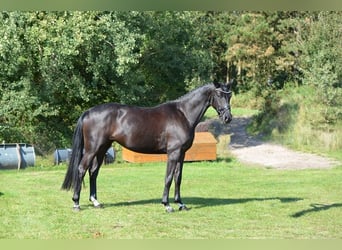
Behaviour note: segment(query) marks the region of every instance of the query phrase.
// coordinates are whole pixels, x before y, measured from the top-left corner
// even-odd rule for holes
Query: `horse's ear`
[[[220,83],[219,83],[215,81],[214,80],[214,85],[216,88],[220,88],[221,87]]]
[[[235,83],[235,79],[234,78],[230,80],[229,81],[227,84],[227,88],[231,90],[231,89]]]

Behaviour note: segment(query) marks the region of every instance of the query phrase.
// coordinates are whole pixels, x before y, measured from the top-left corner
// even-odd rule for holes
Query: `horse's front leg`
[[[185,152],[181,154],[181,155],[178,162],[177,163],[176,168],[174,173],[175,191],[175,196],[174,200],[176,204],[177,202],[179,206],[179,210],[188,210],[188,209],[184,203],[182,202],[180,192],[180,188],[182,179],[183,161],[184,163]]]
[[[170,187],[172,182],[176,167],[180,154],[180,150],[179,150],[168,153],[168,158],[166,172],[165,179],[165,183],[164,190],[162,198],[162,204],[164,204],[164,206],[167,212],[172,212],[175,210],[170,206],[169,201],[169,193]]]

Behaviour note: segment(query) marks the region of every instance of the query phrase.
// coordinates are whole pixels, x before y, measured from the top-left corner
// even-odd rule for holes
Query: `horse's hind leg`
[[[109,147],[108,145],[108,147],[104,147],[104,148],[99,150],[96,156],[93,161],[92,167],[89,169],[90,189],[90,194],[89,199],[93,204],[95,208],[100,208],[103,206],[98,202],[97,197],[97,178],[99,171],[100,168],[103,162],[105,154]]]
[[[94,157],[94,154],[89,154],[85,153],[83,156],[78,168],[78,177],[79,179],[74,187],[74,192],[72,200],[74,201],[74,205],[73,207],[76,211],[80,210],[80,206],[79,203],[81,190],[82,186],[82,182],[89,166],[92,161]]]
[[[89,202],[90,200],[93,204],[95,208],[101,208],[102,206],[97,200],[97,178],[99,171],[99,167],[96,159],[94,159],[93,166],[94,167],[90,168],[95,170],[89,170],[90,187],[90,191]],[[94,166],[95,165],[97,166]]]

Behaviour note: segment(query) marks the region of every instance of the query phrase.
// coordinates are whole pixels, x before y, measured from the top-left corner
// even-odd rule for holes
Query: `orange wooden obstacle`
[[[212,160],[216,160],[216,146],[217,142],[213,135],[209,132],[196,132],[193,144],[191,148],[187,151],[185,157],[185,161],[193,161]],[[123,147],[122,154],[123,160],[134,163],[157,162],[167,162],[167,154],[144,154],[135,152],[127,149]]]

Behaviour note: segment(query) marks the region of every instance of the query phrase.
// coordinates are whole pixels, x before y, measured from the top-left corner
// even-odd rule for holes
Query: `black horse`
[[[73,137],[72,155],[62,188],[67,190],[74,189],[73,199],[75,211],[80,209],[79,202],[82,183],[85,174],[89,169],[90,183],[90,200],[96,208],[102,205],[97,201],[96,180],[106,152],[114,141],[131,150],[142,153],[166,153],[168,157],[164,190],[162,198],[166,211],[172,212],[173,208],[169,204],[169,191],[173,178],[175,182],[175,194],[174,201],[179,204],[179,210],[188,208],[181,202],[180,189],[185,152],[192,146],[196,126],[200,121],[209,106],[213,106],[224,123],[229,123],[232,118],[230,106],[231,90],[231,82],[227,84],[207,84],[192,91],[176,100],[164,103],[155,107],[149,108],[138,107],[112,103],[98,105],[84,112],[79,119]]]

